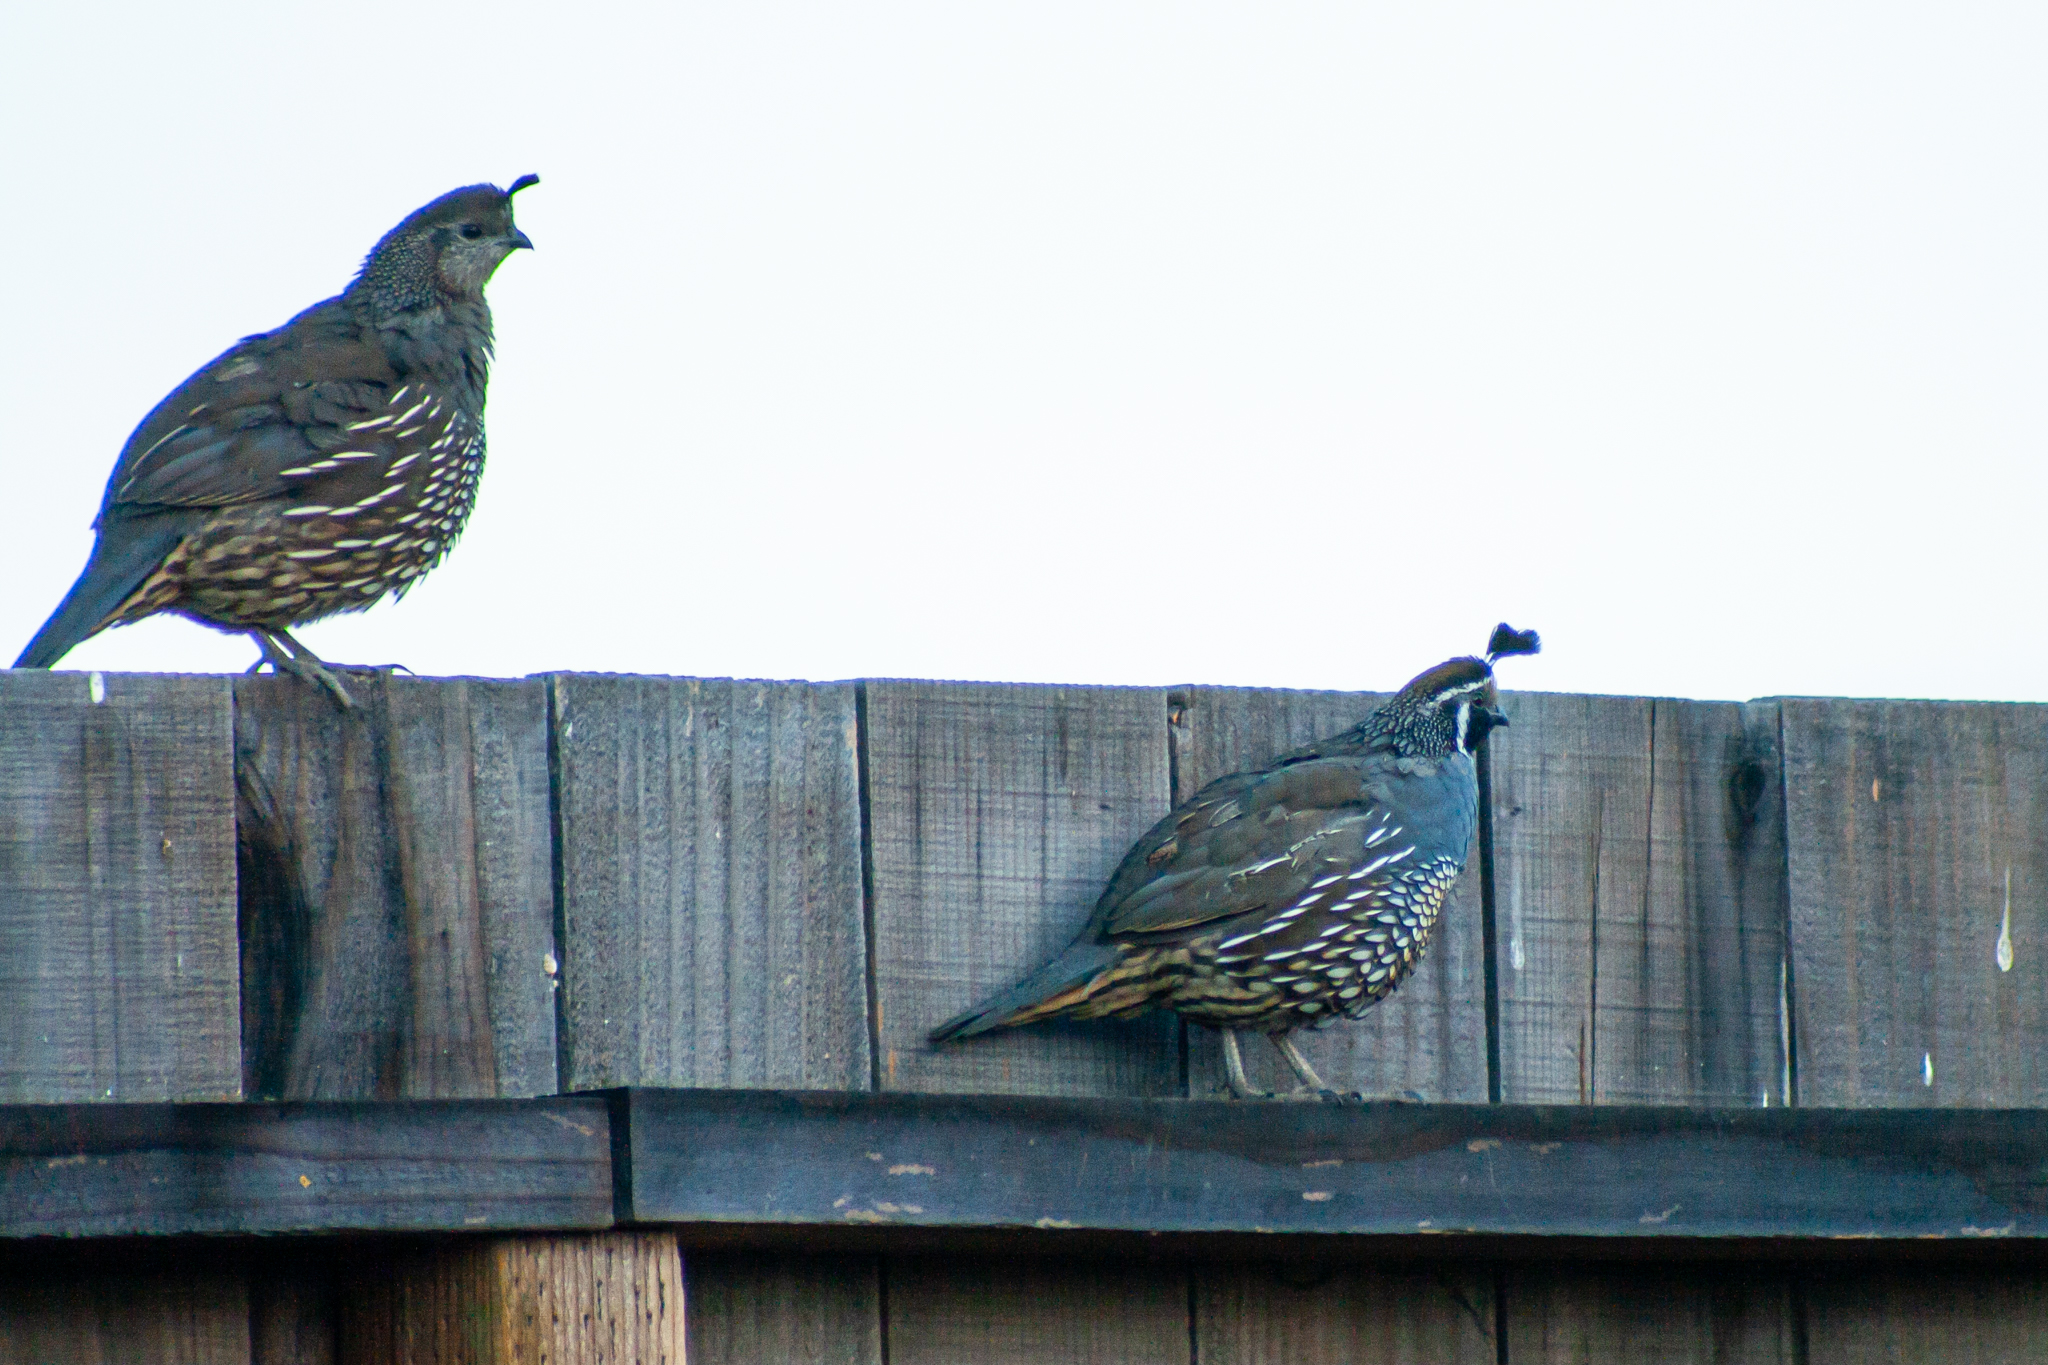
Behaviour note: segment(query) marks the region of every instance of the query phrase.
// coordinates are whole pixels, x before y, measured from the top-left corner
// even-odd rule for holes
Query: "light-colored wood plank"
[[[1610,1097],[1601,1091],[1602,983],[1615,973],[1640,971],[1640,931],[1629,934],[1619,962],[1611,936],[1615,927],[1640,925],[1645,917],[1649,885],[1652,704],[1647,699],[1510,692],[1503,700],[1512,724],[1489,736],[1486,755],[1491,781],[1494,896],[1500,1029],[1501,1097],[1508,1102],[1587,1103]]]
[[[432,1098],[536,1095],[555,1090],[552,872],[545,684],[464,679],[365,678],[354,688],[362,708],[343,714],[318,689],[267,675],[236,680],[236,751],[241,820],[245,1078],[251,1094],[289,1098]]]
[[[867,1024],[855,691],[853,685],[567,675],[554,678],[560,794],[565,941],[565,1089],[634,1085],[863,1089],[872,1082]]]
[[[1195,1365],[1495,1365],[1493,1274],[1450,1266],[1439,1271],[1278,1265],[1204,1266],[1195,1267]]]
[[[216,1099],[240,1095],[239,1009],[236,954],[235,827],[230,694],[225,679],[203,677],[0,671],[0,998],[0,1099],[9,1102]]]
[[[1189,1365],[1189,1273],[1182,1267],[1130,1260],[1096,1263],[1067,1260],[893,1258],[885,1263],[888,1353],[890,1365],[1035,1365],[1056,1360],[1064,1365]]]
[[[1484,967],[1484,928],[1479,849],[1476,842],[1439,930],[1414,974],[1391,996],[1358,1021],[1341,1021],[1321,1030],[1297,1032],[1293,1038],[1325,1081],[1336,1090],[1378,1096],[1419,1095],[1427,1100],[1484,1102],[1488,1095]],[[1177,690],[1170,699],[1175,803],[1187,800],[1212,780],[1266,764],[1279,754],[1340,732],[1361,721],[1389,697],[1386,693],[1195,687]],[[1220,1043],[1214,1030],[1189,1028],[1189,1087],[1193,1096],[1209,1096],[1223,1090]],[[1270,1090],[1290,1090],[1298,1084],[1291,1071],[1265,1043],[1248,1038],[1243,1057],[1253,1085]]]
[[[1798,1363],[1789,1274],[1770,1268],[1706,1266],[1654,1271],[1611,1271],[1577,1267],[1549,1270],[1510,1268],[1506,1274],[1507,1360],[1510,1365],[1789,1365]]]
[[[1616,903],[1600,923],[1595,1094],[1602,1102],[1778,1106],[1790,1102],[1784,1000],[1786,888],[1782,774],[1776,703],[1738,704],[1655,699],[1650,760],[1648,888],[1640,908]]]
[[[34,1365],[250,1365],[250,1313],[245,1274],[238,1269],[129,1273],[77,1268],[59,1272],[0,1275],[0,1362]]]
[[[1128,1023],[1101,1021],[1039,1025],[931,1048],[925,1037],[932,1026],[1019,980],[1055,955],[1081,929],[1110,874],[1132,843],[1168,809],[1169,773],[1165,693],[1156,689],[986,685],[886,681],[865,684],[877,1007],[882,1089],[1088,1095],[1168,1095],[1181,1089],[1178,1020],[1157,1013]]]
[[[673,1232],[615,1232],[574,1236],[528,1237],[448,1244],[359,1271],[343,1297],[341,1365],[658,1365],[681,1365],[685,1358],[682,1270]]]
[[[2035,1106],[2048,1101],[2048,848],[2048,706],[1787,699],[1784,712],[1799,1102],[1812,1105]]]
[[[1985,1267],[1966,1272],[1921,1269],[1868,1268],[1852,1273],[1819,1271],[1806,1284],[1808,1365],[2035,1365],[2048,1359],[2048,1274],[2037,1268]]]
[[[879,1365],[882,1360],[879,1266],[874,1256],[694,1252],[685,1257],[690,1365]]]

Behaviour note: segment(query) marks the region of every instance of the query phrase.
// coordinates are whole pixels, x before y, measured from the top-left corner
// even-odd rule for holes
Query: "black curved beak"
[[[1484,709],[1480,713],[1485,719],[1489,729],[1507,727],[1510,723],[1507,715],[1499,706]]]
[[[505,239],[514,249],[533,249],[534,245],[528,236],[522,231],[515,228]]]

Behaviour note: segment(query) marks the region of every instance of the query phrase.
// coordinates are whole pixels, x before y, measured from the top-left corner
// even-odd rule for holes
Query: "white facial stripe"
[[[1462,696],[1482,690],[1489,685],[1492,680],[1488,678],[1480,678],[1453,688],[1447,689],[1439,695],[1445,699]]]
[[[1472,704],[1468,701],[1461,701],[1458,705],[1456,719],[1456,748],[1461,753],[1469,753],[1467,746],[1467,738],[1472,709]]]

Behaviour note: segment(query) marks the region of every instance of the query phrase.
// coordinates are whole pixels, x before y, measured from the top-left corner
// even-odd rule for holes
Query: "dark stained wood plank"
[[[249,1304],[244,1273],[238,1269],[195,1269],[172,1272],[134,1273],[80,1271],[46,1274],[12,1274],[0,1279],[0,1361],[41,1365],[250,1365]]]
[[[1493,1275],[1452,1265],[1429,1271],[1377,1267],[1264,1264],[1223,1266],[1205,1263],[1195,1266],[1195,1365],[1316,1365],[1371,1361],[1373,1365],[1495,1365]]]
[[[1264,1233],[1362,1237],[1428,1237],[1440,1251],[1459,1232],[1499,1238],[1587,1238],[1637,1245],[1776,1239],[2017,1240],[2048,1238],[2048,1202],[2040,1197],[2040,1171],[2048,1166],[2048,1111],[1737,1109],[1636,1106],[1317,1104],[1263,1102],[637,1089],[624,1096],[625,1221],[717,1223],[725,1230],[970,1230],[1135,1231],[1192,1237]]]
[[[249,1349],[251,1365],[338,1365],[340,1313],[334,1270],[324,1262],[271,1257],[250,1269],[248,1277],[249,1315]]]
[[[1181,1072],[1178,1020],[1158,1013],[1129,1023],[1097,1021],[1040,1025],[932,1048],[925,1035],[944,1019],[1009,986],[1056,954],[1083,926],[1108,877],[1131,844],[1168,809],[1169,773],[1165,693],[1156,689],[994,685],[885,681],[864,684],[873,899],[876,1004],[882,1089],[1094,1095],[1179,1093]]]
[[[82,1237],[319,1231],[458,1231],[607,1227],[613,1219],[610,1118],[600,1097],[562,1097],[522,1101],[441,1101],[349,1104],[47,1105],[0,1107],[0,1237]]]
[[[1030,1365],[1050,1361],[1108,1365],[1186,1365],[1190,1358],[1188,1271],[1183,1267],[1128,1260],[1106,1263],[996,1259],[934,1259],[905,1256],[886,1262],[888,1359],[892,1365]]]
[[[689,1359],[693,1365],[756,1365],[763,1362],[804,1362],[808,1365],[882,1365],[879,1266],[872,1255],[810,1256],[798,1254],[769,1255],[739,1252],[689,1252],[685,1257]]]
[[[1581,1361],[1611,1365],[1796,1365],[1804,1359],[1797,1352],[1790,1273],[1776,1267],[1710,1265],[1674,1270],[1606,1270],[1588,1267],[1548,1268],[1512,1266],[1506,1271],[1507,1361],[1512,1365],[1580,1365]]]
[[[0,1099],[11,1101],[228,1099],[240,1093],[235,916],[234,803],[230,693],[222,678],[29,671],[0,671],[0,998]]]
[[[2048,706],[1786,699],[1784,710],[1799,1101],[1810,1105],[2038,1105],[2048,1101],[2048,915]]]
[[[1649,892],[1652,705],[1647,699],[1510,692],[1503,699],[1512,724],[1488,737],[1487,760],[1491,778],[1493,867],[1502,1099],[1523,1102],[1588,1103],[1601,1098],[1602,984],[1616,971],[1640,970],[1640,930],[1628,931],[1617,959],[1613,931],[1643,921]]]
[[[2007,1269],[1986,1266],[1965,1274],[1935,1270],[1864,1269],[1852,1274],[1820,1272],[1807,1285],[1808,1365],[1944,1365],[1948,1362],[1967,1362],[1971,1365],[2035,1365],[2048,1358],[2048,1274],[2037,1266]]]
[[[681,1265],[673,1232],[624,1231],[583,1235],[527,1237],[441,1244],[357,1274],[344,1298],[342,1365],[524,1365],[529,1361],[555,1365],[683,1365],[685,1354]]]
[[[1599,927],[1594,1098],[1603,1102],[1781,1106],[1790,1102],[1784,997],[1787,892],[1778,714],[1776,703],[1739,704],[1655,699],[1650,760],[1648,886],[1640,905],[1604,901]]]
[[[542,1095],[555,1090],[552,870],[545,684],[464,679],[364,678],[354,688],[362,709],[343,714],[317,689],[267,675],[236,680],[236,772],[240,802],[244,1081],[251,1095],[284,1098],[435,1098]]]
[[[870,1084],[854,686],[841,684],[562,675],[554,679],[566,953],[564,1089],[630,1084],[860,1089]]]
[[[1476,843],[1433,943],[1411,978],[1361,1020],[1293,1036],[1324,1080],[1337,1090],[1391,1098],[1411,1092],[1429,1100],[1483,1102],[1488,1094],[1484,977],[1484,929],[1479,849]],[[1170,700],[1176,804],[1215,779],[1264,764],[1285,751],[1343,731],[1372,713],[1390,693],[1194,687],[1176,691]],[[1206,1096],[1223,1091],[1220,1044],[1214,1030],[1189,1028],[1189,1081],[1191,1095]],[[1265,1043],[1249,1037],[1244,1053],[1248,1076],[1260,1088],[1289,1091],[1297,1084],[1292,1072]]]

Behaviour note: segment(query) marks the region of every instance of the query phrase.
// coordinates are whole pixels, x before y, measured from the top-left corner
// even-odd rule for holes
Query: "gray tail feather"
[[[1111,944],[1077,943],[1017,985],[977,1007],[952,1018],[931,1031],[929,1037],[932,1042],[969,1037],[1013,1024],[1016,1015],[1083,983],[1115,964],[1121,955],[1119,948]]]
[[[67,651],[99,631],[106,621],[168,556],[188,530],[181,518],[148,528],[129,524],[115,526],[102,533],[89,562],[62,602],[33,638],[12,667],[19,668],[51,668]]]

